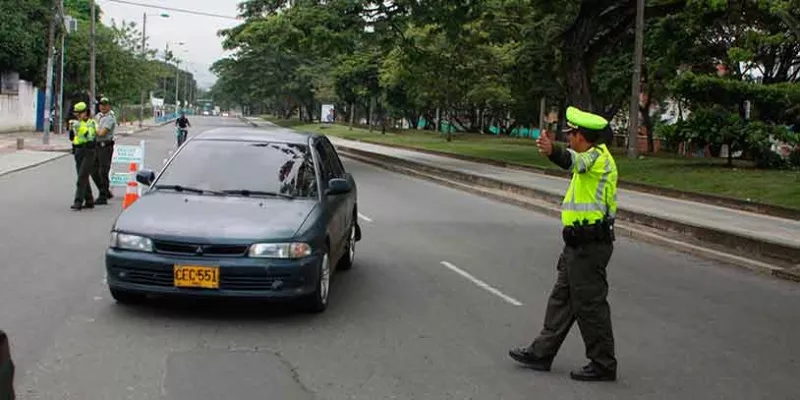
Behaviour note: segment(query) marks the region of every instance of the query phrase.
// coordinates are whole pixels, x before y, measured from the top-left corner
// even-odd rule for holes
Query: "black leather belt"
[[[115,143],[114,142],[113,140],[110,140],[106,141],[97,141],[97,143],[98,147],[103,148],[110,146],[111,146]]]

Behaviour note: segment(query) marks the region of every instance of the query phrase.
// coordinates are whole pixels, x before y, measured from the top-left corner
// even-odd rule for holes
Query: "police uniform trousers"
[[[90,177],[96,168],[96,150],[94,141],[88,143],[74,146],[75,150],[75,158],[77,173],[77,179],[76,190],[74,200],[74,204],[94,205],[94,201],[90,181]]]
[[[565,245],[557,264],[557,280],[548,301],[543,329],[532,345],[533,351],[536,356],[544,358],[551,358],[555,356],[576,320],[586,348],[586,357],[599,367],[616,373],[617,365],[609,305],[607,301],[608,287],[606,269],[613,252],[613,244],[608,241],[595,241],[578,245]]]
[[[96,166],[91,175],[94,182],[98,189],[99,194],[99,198],[107,199],[113,197],[113,196],[110,190],[109,174],[113,155],[114,141],[109,140],[105,141],[96,141]]]

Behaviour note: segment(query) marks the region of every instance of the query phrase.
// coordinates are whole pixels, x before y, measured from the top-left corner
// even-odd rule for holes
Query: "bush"
[[[789,158],[789,162],[791,166],[796,168],[800,168],[800,149],[796,149],[790,154]]]

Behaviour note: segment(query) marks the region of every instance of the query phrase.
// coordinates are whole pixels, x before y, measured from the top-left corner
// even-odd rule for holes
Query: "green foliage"
[[[49,24],[53,17],[52,2],[47,0],[0,0],[0,10],[3,10],[2,21],[0,25],[0,64],[0,71],[17,71],[22,79],[40,84],[44,79],[44,73],[47,56],[47,41]]]

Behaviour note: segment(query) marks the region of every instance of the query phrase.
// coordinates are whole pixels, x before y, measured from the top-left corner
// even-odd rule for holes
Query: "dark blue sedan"
[[[356,242],[360,240],[356,182],[343,166],[335,149],[325,136],[300,133],[283,129],[225,128],[203,132],[185,143],[167,163],[158,175],[148,170],[139,171],[135,179],[148,188],[138,200],[120,214],[112,229],[110,246],[106,255],[107,282],[113,298],[122,303],[136,302],[148,295],[300,299],[312,312],[324,311],[328,302],[331,276],[334,271],[352,268]]]

